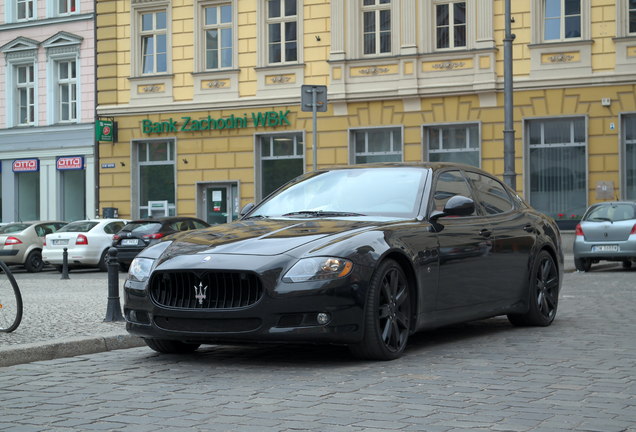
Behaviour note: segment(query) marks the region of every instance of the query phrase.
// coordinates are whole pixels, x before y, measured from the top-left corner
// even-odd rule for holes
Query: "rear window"
[[[0,227],[0,233],[4,233],[6,234],[20,232],[26,229],[30,226],[30,224],[18,223],[13,223]]]
[[[161,223],[157,222],[152,222],[133,222],[126,225],[121,231],[136,233],[134,234],[150,234],[155,233],[159,231],[161,227]]]
[[[98,224],[97,222],[81,221],[72,222],[64,226],[57,231],[59,232],[88,232]]]
[[[630,204],[604,204],[606,205],[601,205],[591,208],[590,210],[584,218],[585,221],[612,221],[612,222],[632,219],[636,218],[634,206]]]

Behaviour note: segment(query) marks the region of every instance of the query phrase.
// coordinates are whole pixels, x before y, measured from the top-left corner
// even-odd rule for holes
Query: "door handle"
[[[490,230],[483,228],[485,229],[480,230],[479,234],[483,237],[488,238],[492,235],[492,232]]]

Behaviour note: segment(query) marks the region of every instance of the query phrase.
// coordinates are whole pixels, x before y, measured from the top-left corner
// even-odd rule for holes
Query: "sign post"
[[[308,112],[312,111],[313,123],[313,170],[317,170],[317,112],[323,112],[327,111],[327,86],[321,85],[301,85],[301,111]]]

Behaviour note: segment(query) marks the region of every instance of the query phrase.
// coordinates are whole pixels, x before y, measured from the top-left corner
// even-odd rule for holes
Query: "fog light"
[[[330,315],[327,313],[318,313],[316,318],[318,323],[318,324],[323,325],[327,324],[330,320]]]

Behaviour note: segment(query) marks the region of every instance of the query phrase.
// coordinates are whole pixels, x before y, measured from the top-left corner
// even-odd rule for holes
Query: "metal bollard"
[[[119,280],[118,276],[119,272],[119,264],[117,258],[117,250],[115,247],[111,247],[108,251],[108,300],[106,316],[104,321],[108,322],[117,321],[123,321],[124,319],[121,310],[119,294]]]
[[[68,264],[68,255],[67,248],[63,248],[63,255],[62,274],[61,279],[70,279],[69,277]]]

